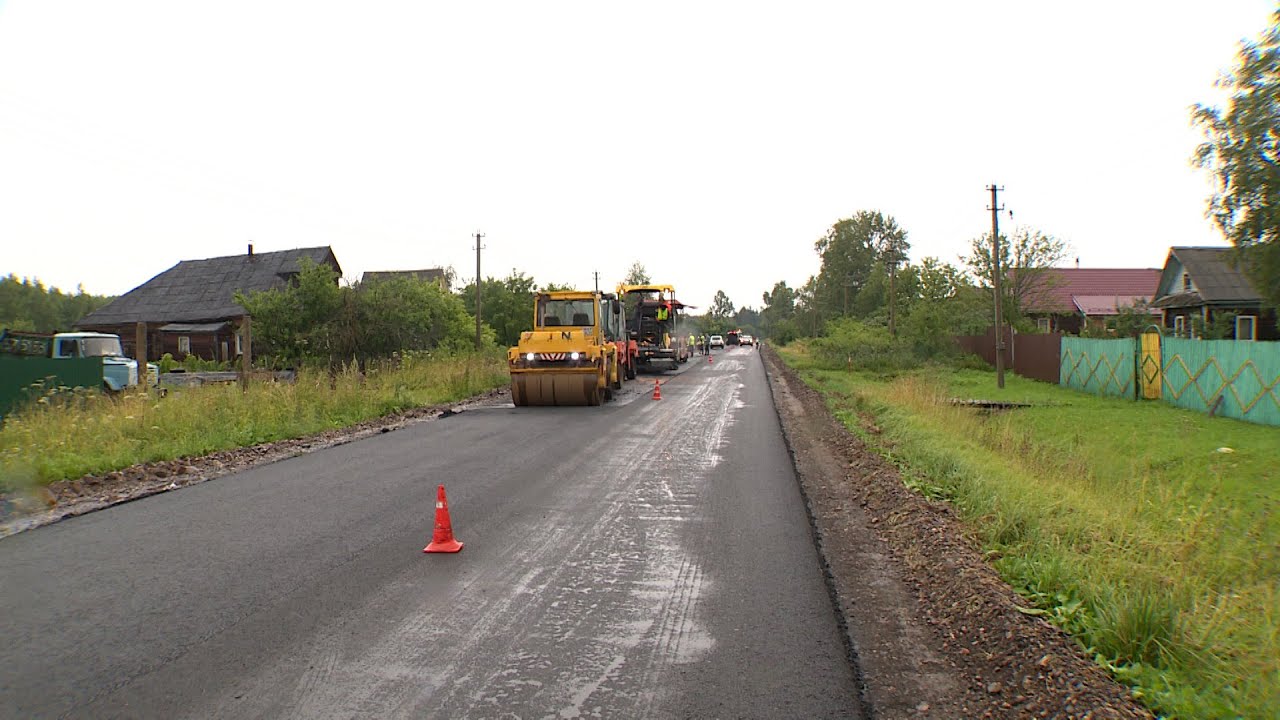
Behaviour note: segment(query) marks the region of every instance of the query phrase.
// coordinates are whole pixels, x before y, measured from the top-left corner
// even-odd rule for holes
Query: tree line
[[[99,296],[86,293],[82,285],[78,287],[75,293],[65,293],[57,287],[48,287],[37,278],[20,278],[12,273],[0,279],[0,328],[48,333],[69,329],[76,321],[113,300],[115,296]]]

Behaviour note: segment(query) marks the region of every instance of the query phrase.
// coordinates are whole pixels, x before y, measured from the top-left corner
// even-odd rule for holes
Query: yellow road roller
[[[517,345],[508,351],[512,398],[515,406],[596,406],[612,397],[613,390],[622,388],[623,373],[620,369],[617,343],[622,332],[622,307],[616,298],[589,291],[549,291],[535,294],[533,330],[522,333]]]

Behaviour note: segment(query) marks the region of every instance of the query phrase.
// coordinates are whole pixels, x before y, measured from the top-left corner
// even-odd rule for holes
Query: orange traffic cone
[[[652,397],[653,400],[660,400],[662,399],[660,391],[660,382],[655,379],[655,383],[654,390]]]
[[[423,553],[444,552],[451,553],[461,551],[463,543],[456,541],[453,535],[444,486],[438,485],[434,530],[432,541],[424,548]]]
[[[712,363],[712,356],[710,352],[708,352],[708,363]]]

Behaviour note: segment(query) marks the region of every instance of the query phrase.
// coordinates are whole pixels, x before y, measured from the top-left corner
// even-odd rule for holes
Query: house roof
[[[236,291],[253,292],[285,287],[289,278],[299,270],[299,261],[306,257],[317,264],[330,264],[340,275],[341,271],[330,246],[183,261],[79,320],[77,327],[116,325],[139,322],[194,323],[239,317],[246,311],[232,300]]]
[[[366,282],[404,278],[408,278],[434,281],[447,277],[444,268],[430,268],[418,270],[378,271],[368,271],[364,272],[361,279],[362,283]]]
[[[1082,314],[1090,316],[1105,316],[1118,315],[1121,308],[1130,307],[1136,307],[1141,302],[1150,302],[1150,296],[1142,295],[1078,295],[1072,297],[1075,306]],[[1159,315],[1158,311],[1151,314]]]
[[[1233,247],[1172,247],[1161,276],[1155,305],[1168,308],[1197,306],[1207,304],[1237,304],[1256,305],[1261,302],[1261,295],[1255,290],[1246,276],[1234,266]],[[1182,279],[1184,273],[1189,276],[1192,286],[1192,291],[1185,291]]]
[[[1028,294],[1025,311],[1035,313],[1075,313],[1079,305],[1075,298],[1115,297],[1151,299],[1158,286],[1162,271],[1154,268],[1046,268],[1038,271],[1038,289]]]

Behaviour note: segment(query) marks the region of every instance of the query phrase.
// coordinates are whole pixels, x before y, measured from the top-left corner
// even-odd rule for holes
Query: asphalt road
[[[732,347],[707,364],[700,356],[676,374],[640,377],[614,402],[598,408],[479,408],[78,517],[0,540],[0,717],[385,718],[860,718],[857,683],[836,619],[758,354]],[[421,553],[431,534],[437,484],[446,486],[454,531],[466,547],[455,555]],[[661,402],[650,399],[655,376],[662,381]]]

